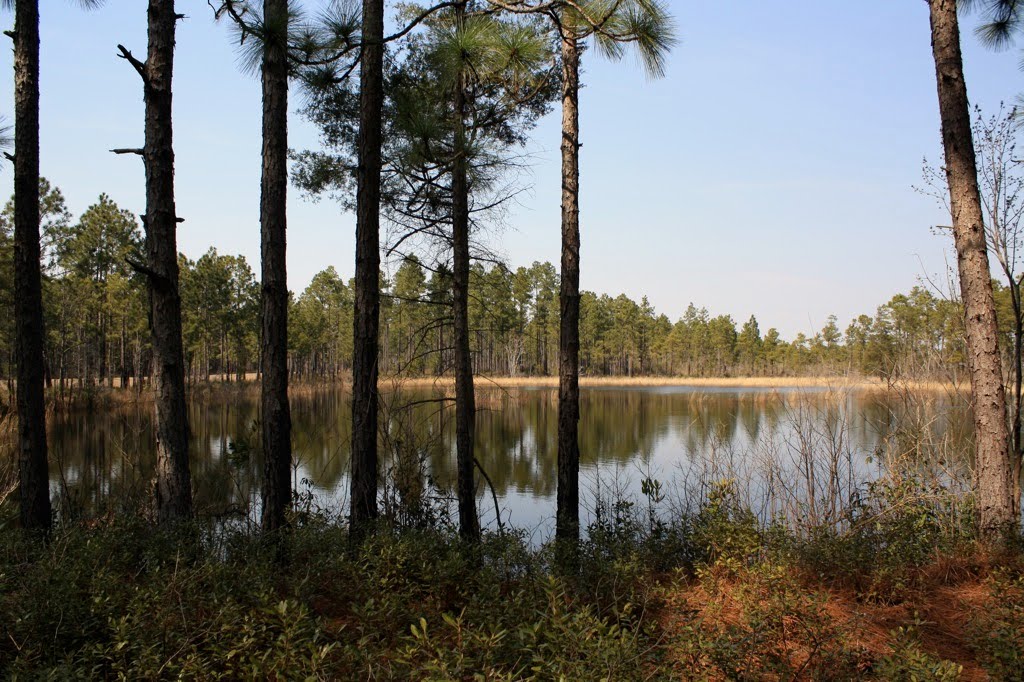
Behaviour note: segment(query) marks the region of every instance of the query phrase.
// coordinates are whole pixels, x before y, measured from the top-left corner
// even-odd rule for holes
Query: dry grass
[[[697,388],[773,388],[777,389],[800,388],[815,388],[839,391],[853,390],[883,392],[917,391],[929,393],[947,393],[969,390],[969,386],[959,386],[937,381],[902,381],[896,384],[872,378],[832,376],[776,377],[661,377],[657,376],[627,377],[618,376],[592,377],[580,377],[580,386],[584,388],[613,388],[674,387]],[[49,393],[51,410],[62,411],[85,407],[109,409],[154,401],[151,388],[120,387],[97,386],[87,391],[73,391],[61,401],[55,389]],[[189,383],[188,390],[193,399],[206,400],[230,397],[258,397],[259,383],[255,374],[249,373],[244,381],[228,380],[223,377],[211,376],[210,381]],[[558,376],[493,377],[477,375],[473,381],[477,389],[558,388]],[[382,376],[378,383],[382,390],[437,388],[449,394],[454,388],[453,376],[426,377]],[[292,380],[288,391],[293,397],[313,394],[328,390],[348,390],[352,382],[347,376],[314,381]]]
[[[893,388],[894,384],[878,378],[835,376],[766,377],[750,376],[719,377],[611,376],[582,376],[579,383],[583,387],[645,387],[649,386],[765,388],[800,388],[805,387],[886,390]],[[504,388],[525,387],[558,387],[558,376],[520,376],[516,377],[475,375],[474,381],[477,386],[484,387],[491,385]],[[378,383],[382,387],[425,387],[454,385],[454,376],[381,376]],[[209,381],[191,383],[192,390],[201,390],[205,387],[218,386],[238,387],[257,383],[259,375],[249,372],[241,383],[232,377],[211,374]],[[313,390],[329,386],[349,387],[351,379],[346,376],[313,381],[292,380],[290,389]],[[948,390],[953,385],[945,382],[904,380],[898,383],[899,388],[929,390]],[[116,378],[112,389],[120,389]],[[112,391],[108,388],[100,390]]]
[[[827,376],[791,377],[661,377],[655,376],[633,377],[580,377],[580,387],[705,387],[738,388],[819,388],[873,390],[890,390],[893,385],[879,379]],[[551,376],[497,377],[476,376],[474,384],[478,387],[492,386],[502,388],[531,387],[558,387],[558,377]],[[394,379],[381,379],[381,385],[398,384],[405,387],[453,386],[454,380],[451,376]],[[899,383],[901,388],[934,391],[946,391],[953,387],[943,382],[931,381],[908,381]]]
[[[97,386],[87,391],[71,393],[63,398],[53,389],[48,394],[48,409],[58,412],[88,408],[95,409],[114,409],[139,405],[151,405],[154,401],[154,392],[149,386],[141,389],[133,386],[124,389],[116,386]],[[187,384],[186,389],[190,400],[196,400],[200,402],[237,399],[257,399],[260,394],[260,384],[254,375],[243,381],[226,381],[211,377],[210,381]],[[311,395],[327,390],[349,387],[349,382],[342,380],[327,380],[320,382],[293,381],[289,386],[289,396],[296,397]]]
[[[0,416],[0,507],[14,493],[18,485],[18,476],[15,446],[15,438],[14,419],[8,414]]]
[[[5,453],[0,455],[0,506],[2,506],[6,501],[18,488],[18,480],[15,459]]]

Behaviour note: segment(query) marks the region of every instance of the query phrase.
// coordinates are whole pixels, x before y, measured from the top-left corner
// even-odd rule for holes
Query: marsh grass
[[[893,381],[864,377],[826,376],[760,377],[675,377],[653,376],[582,376],[580,380],[580,387],[698,387],[745,388],[786,388],[857,389],[877,391],[890,391],[893,385]],[[495,377],[475,376],[475,386],[482,388],[488,387],[505,388],[558,387],[558,377],[551,376]],[[413,387],[452,386],[454,381],[450,376],[437,377],[411,377],[403,380],[403,385]],[[901,381],[900,385],[909,389],[946,392],[956,388],[953,384],[936,381],[907,381]]]
[[[694,388],[859,390],[885,394],[900,390],[946,394],[962,392],[968,388],[953,383],[925,380],[902,380],[898,382],[870,377],[836,376],[754,377],[665,377],[661,376],[581,377],[580,386],[586,388]],[[48,408],[54,411],[105,410],[152,403],[153,395],[148,386],[133,385],[122,388],[116,378],[112,385],[88,385],[68,384],[63,391],[55,387],[47,391]],[[191,400],[210,401],[259,397],[259,378],[251,372],[241,381],[212,376],[206,381],[194,381],[187,386]],[[492,377],[476,375],[474,379],[475,386],[484,398],[494,391],[522,388],[557,388],[559,378],[552,376]],[[379,385],[383,393],[397,388],[414,389],[434,389],[448,395],[454,390],[454,379],[449,376],[420,377],[396,375],[381,377]],[[288,391],[292,397],[311,396],[330,391],[349,391],[350,379],[343,376],[316,380],[292,379]],[[0,387],[0,408],[10,404],[5,388]]]

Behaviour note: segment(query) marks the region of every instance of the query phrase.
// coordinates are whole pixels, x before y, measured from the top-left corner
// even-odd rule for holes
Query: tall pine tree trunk
[[[287,49],[288,0],[264,0],[264,19],[271,32],[265,39],[262,73],[263,103],[263,163],[261,189],[262,317],[261,356],[265,370],[261,381],[262,433],[264,460],[262,527],[264,531],[272,531],[285,525],[285,514],[291,499],[291,422],[288,395],[287,339],[288,297],[286,261],[287,131],[288,72]]]
[[[975,487],[979,529],[986,535],[1004,529],[1014,521],[1014,510],[1005,395],[997,338],[996,319],[979,190],[968,99],[964,76],[956,4],[955,0],[930,0],[931,29],[946,168],[962,298],[965,311],[968,363],[971,379],[976,448]]]
[[[352,404],[353,417],[350,505],[350,531],[358,539],[377,515],[377,492],[378,462],[377,443],[379,314],[380,310],[379,281],[379,227],[383,86],[383,24],[384,0],[363,0],[362,37],[364,43],[360,68],[360,100],[357,181],[357,209],[354,314],[354,332]]]
[[[1024,365],[1024,319],[1022,313],[1021,291],[1019,286],[1011,285],[1010,290],[1012,307],[1014,314],[1013,337],[1014,356],[1011,362],[1014,378],[1014,383],[1010,413],[1012,421],[1010,432],[1011,492],[1014,509],[1014,518],[1020,519],[1021,485],[1022,432],[1022,395],[1024,395],[1024,376],[1022,376],[1022,365]]]
[[[43,345],[44,341],[40,259],[39,154],[39,23],[38,0],[17,0],[15,10],[15,138],[14,187],[15,191],[14,246],[15,308],[19,469],[20,483],[20,517],[23,528],[48,533],[51,521],[46,442]]]
[[[147,272],[151,303],[151,323],[156,412],[157,451],[156,474],[156,501],[158,522],[170,523],[188,519],[192,513],[191,481],[188,454],[189,432],[186,403],[176,234],[177,220],[174,193],[174,162],[172,118],[172,88],[174,43],[177,17],[173,0],[148,0],[148,56],[141,69],[144,82],[145,124],[146,214],[143,220],[146,232]]]
[[[122,317],[121,321],[120,342],[120,387],[123,389],[128,387],[128,375],[127,352],[126,346],[127,340],[126,317]]]
[[[559,355],[558,436],[556,537],[574,542],[579,539],[579,478],[580,456],[578,441],[579,397],[580,234],[579,227],[579,124],[578,107],[580,51],[578,41],[570,33],[562,37],[562,140],[561,144],[562,166],[560,318]]]
[[[112,376],[109,370],[109,363],[108,359],[109,351],[107,321],[107,315],[101,310],[99,314],[99,343],[100,349],[99,356],[99,381],[100,385],[110,382],[109,385],[112,386],[111,380]]]
[[[460,75],[454,95],[455,139],[455,154],[452,170],[453,315],[455,390],[457,489],[461,537],[469,541],[476,541],[481,537],[476,505],[474,470],[475,401],[468,315],[468,294],[470,273],[468,171],[467,167],[465,118],[466,100],[464,81]],[[462,21],[465,5],[460,3],[457,8],[458,21]]]

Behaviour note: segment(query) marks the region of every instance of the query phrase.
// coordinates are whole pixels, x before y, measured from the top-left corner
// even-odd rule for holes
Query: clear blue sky
[[[656,308],[676,320],[690,300],[742,321],[754,312],[764,329],[775,325],[787,336],[821,327],[830,312],[844,322],[914,285],[922,274],[943,272],[948,243],[929,228],[949,221],[932,201],[915,193],[924,156],[937,160],[940,141],[926,3],[922,0],[823,1],[671,0],[682,41],[670,58],[667,78],[649,82],[631,58],[614,65],[587,53],[582,98],[582,286],[599,292],[647,295]],[[137,74],[115,54],[119,41],[139,55],[145,54],[145,1],[109,0],[99,11],[83,12],[70,0],[42,0],[42,173],[62,188],[76,216],[104,191],[124,207],[140,213],[144,207],[142,166],[137,158],[108,154],[112,147],[142,146],[142,91]],[[175,76],[175,129],[180,249],[194,259],[210,247],[245,255],[258,273],[258,227],[260,102],[258,81],[239,72],[226,28],[214,24],[205,0],[178,1],[188,20],[179,24]],[[558,113],[545,119],[534,134],[532,184],[495,239],[513,267],[539,260],[559,261]],[[346,278],[352,273],[354,220],[328,201],[310,205],[293,190],[289,208],[289,282],[300,291],[315,272],[333,263]],[[971,33],[975,20],[968,16],[963,26],[970,100],[990,110],[1024,89],[1018,50],[994,54],[981,48]],[[1,112],[13,112],[12,57],[8,48],[0,60]],[[291,147],[306,148],[316,144],[316,131],[294,114],[291,120]],[[0,192],[11,193],[11,172],[0,172]],[[8,11],[0,17],[5,30],[14,22]]]

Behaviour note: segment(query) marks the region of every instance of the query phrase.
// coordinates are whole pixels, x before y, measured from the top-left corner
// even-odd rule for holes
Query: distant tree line
[[[638,302],[626,297],[582,291],[580,372],[590,376],[788,376],[812,374],[957,379],[965,372],[963,317],[960,304],[919,287],[895,296],[870,315],[860,315],[843,329],[834,315],[819,330],[784,340],[775,327],[765,330],[753,314],[744,323],[691,304],[675,322],[652,307],[645,296]],[[151,377],[152,351],[147,326],[147,292],[143,278],[128,265],[143,246],[138,220],[103,194],[74,221],[59,189],[41,181],[44,250],[45,370],[47,384],[61,396],[72,395],[84,386],[140,386]],[[536,262],[529,267],[475,264],[470,269],[469,327],[474,371],[495,376],[547,376],[557,371],[559,274],[553,264]],[[239,381],[259,373],[260,304],[258,282],[245,257],[221,254],[214,247],[195,260],[179,255],[183,343],[187,382]],[[389,278],[382,276],[380,370],[386,376],[442,376],[453,372],[450,264],[427,265],[409,255]],[[299,381],[347,379],[352,370],[354,287],[332,266],[316,274],[302,293],[289,295],[289,373]],[[0,277],[0,350],[5,361],[0,372],[12,382],[14,357],[11,278]],[[1010,367],[1015,335],[1011,289],[996,282],[994,286],[1005,367]],[[0,217],[0,268],[11,267],[11,202]]]

